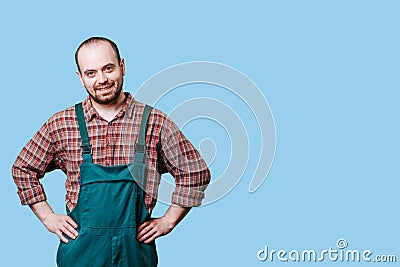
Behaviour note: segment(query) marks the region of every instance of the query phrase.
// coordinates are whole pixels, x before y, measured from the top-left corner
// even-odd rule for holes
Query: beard
[[[113,103],[120,95],[122,91],[123,83],[123,78],[120,84],[107,95],[103,96],[104,95],[97,95],[96,92],[97,91],[96,89],[94,90],[95,94],[93,94],[88,90],[85,88],[89,95],[92,100],[97,103],[103,105],[107,105]],[[115,83],[110,83],[112,84],[104,85],[107,86],[115,86]]]

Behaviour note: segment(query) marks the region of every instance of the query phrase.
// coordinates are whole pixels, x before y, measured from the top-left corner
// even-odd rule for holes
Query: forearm
[[[45,220],[51,213],[54,213],[47,201],[42,201],[32,204],[29,205],[29,206],[33,212],[38,218],[43,224]]]
[[[191,209],[191,207],[182,207],[174,205],[171,205],[168,209],[164,216],[163,216],[167,224],[168,228],[172,229],[188,214]]]

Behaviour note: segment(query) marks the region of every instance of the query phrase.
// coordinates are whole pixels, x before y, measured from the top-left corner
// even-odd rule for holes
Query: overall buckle
[[[92,146],[90,145],[86,146],[82,146],[81,149],[82,147],[82,155],[87,154],[91,154],[92,152]]]
[[[139,144],[136,143],[135,146],[135,154],[136,152],[143,153],[144,153],[146,148],[145,149],[145,145]]]

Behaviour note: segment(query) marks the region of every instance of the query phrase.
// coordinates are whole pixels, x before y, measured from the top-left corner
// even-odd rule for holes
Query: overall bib
[[[59,242],[56,260],[59,267],[157,267],[158,259],[154,240],[151,244],[139,243],[136,238],[138,225],[151,218],[144,204],[144,192],[138,184],[143,185],[145,166],[144,159],[146,130],[151,107],[146,105],[142,117],[138,141],[135,146],[134,162],[128,165],[104,166],[93,163],[90,144],[81,103],[75,106],[75,110],[82,140],[82,150],[83,162],[80,166],[80,190],[77,205],[70,213],[67,207],[67,213],[78,225],[78,237],[74,240],[67,237],[68,243]]]

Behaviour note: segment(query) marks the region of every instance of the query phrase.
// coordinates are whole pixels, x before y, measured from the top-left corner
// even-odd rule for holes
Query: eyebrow
[[[107,64],[101,67],[100,69],[103,69],[109,66],[115,67],[116,65],[112,63],[107,63]],[[86,74],[88,72],[92,72],[90,71],[94,72],[97,70],[95,69],[87,69],[86,71],[85,69],[83,73]]]
[[[106,68],[110,66],[115,67],[115,64],[111,63],[110,63],[106,64],[106,65],[102,67],[102,69]]]

